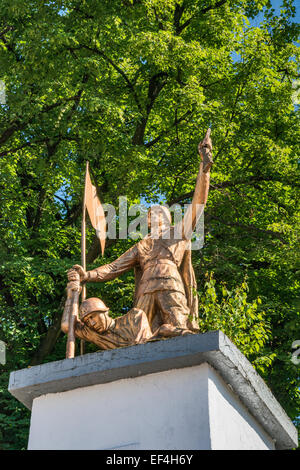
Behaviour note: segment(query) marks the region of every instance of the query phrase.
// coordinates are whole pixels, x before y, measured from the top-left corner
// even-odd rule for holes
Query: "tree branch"
[[[88,13],[87,13],[77,6],[76,6],[71,9],[74,11],[75,11],[80,14],[86,19],[93,19],[94,21],[95,17],[96,16],[93,16]]]
[[[99,55],[105,59],[123,78],[126,82],[133,95],[134,98],[139,111],[142,115],[142,107],[141,105],[133,84],[127,76],[125,72],[109,57],[102,51],[100,50],[96,47],[91,47],[87,45],[83,44],[81,44],[77,47],[69,47],[68,49],[71,51],[78,50],[82,48],[86,49]]]
[[[161,91],[167,82],[167,80],[160,80],[163,78],[167,78],[167,72],[161,72],[152,76],[149,81],[147,101],[146,109],[146,113],[143,117],[138,123],[132,140],[133,145],[144,145],[144,135],[149,116],[155,101]]]
[[[240,185],[253,185],[253,183],[264,182],[279,182],[288,186],[292,186],[299,187],[300,185],[299,183],[290,181],[280,177],[281,176],[274,175],[266,176],[263,175],[259,176],[250,176],[249,178],[240,180],[232,181],[226,181],[222,183],[212,184],[210,186],[210,190],[220,190],[225,188],[234,187]],[[184,194],[168,202],[169,206],[170,205],[183,201],[192,197],[195,191],[191,191]]]
[[[145,147],[149,148],[156,144],[162,137],[169,134],[172,130],[175,127],[180,123],[186,119],[187,117],[188,116],[192,114],[192,111],[187,111],[185,114],[178,119],[176,119],[170,128],[162,132],[155,138],[149,142],[148,141],[145,145]]]
[[[6,155],[15,153],[16,152],[23,149],[24,148],[46,143],[51,139],[47,137],[45,137],[45,138],[33,141],[26,142],[22,145],[18,147],[16,147],[0,153],[0,157],[6,156]],[[55,136],[54,139],[58,139],[70,141],[74,141],[78,142],[78,136],[74,136],[66,135],[64,136]]]
[[[253,225],[248,225],[237,222],[233,222],[228,220],[224,221],[224,220],[216,216],[209,214],[209,219],[215,220],[221,223],[222,224],[233,227],[237,227],[242,229],[250,233],[265,235],[271,236],[271,237],[279,239],[282,243],[287,244],[287,242],[284,238],[279,232],[275,232],[271,230],[262,229]]]
[[[213,9],[216,9],[220,7],[226,3],[228,1],[226,0],[221,0],[219,1],[213,5],[206,7],[199,11],[199,13],[203,15],[207,13],[209,11]],[[176,30],[176,34],[178,35],[190,24],[193,19],[197,16],[198,12],[195,12],[190,18],[185,21],[182,25],[178,24]]]
[[[185,8],[184,1],[181,5],[177,3],[176,4],[174,12],[174,20],[175,34],[178,35],[180,34],[180,20],[184,11]]]
[[[48,105],[43,108],[30,118],[26,122],[22,122],[19,117],[10,122],[10,126],[4,131],[0,137],[0,146],[6,143],[11,136],[17,131],[23,130],[27,125],[31,124],[34,120],[36,118],[41,114],[46,113],[70,101],[78,99],[78,94],[74,95],[74,96],[60,100],[55,103]]]
[[[69,214],[70,210],[70,209],[68,204],[66,200],[55,194],[54,197],[60,201],[62,202],[66,209]]]
[[[14,27],[12,26],[6,26],[0,33],[0,38],[8,51],[12,53],[15,57],[17,62],[20,62],[22,59],[18,54],[11,44],[10,45],[5,37],[5,34],[10,31],[14,30]]]

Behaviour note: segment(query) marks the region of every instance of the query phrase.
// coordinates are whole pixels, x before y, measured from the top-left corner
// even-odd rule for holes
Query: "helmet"
[[[94,312],[108,312],[109,308],[105,305],[103,301],[98,298],[90,298],[85,300],[81,303],[79,311],[80,311],[80,318],[82,319],[86,316]]]

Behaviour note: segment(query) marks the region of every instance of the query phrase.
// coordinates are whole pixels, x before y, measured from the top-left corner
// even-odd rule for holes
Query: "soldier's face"
[[[151,231],[155,233],[169,226],[171,221],[170,219],[170,215],[167,211],[160,208],[161,207],[157,207],[153,206],[148,212],[148,227]]]
[[[106,313],[102,312],[93,312],[87,317],[83,319],[83,320],[85,324],[99,333],[102,333],[108,330],[109,327],[111,322],[109,321],[110,319]]]

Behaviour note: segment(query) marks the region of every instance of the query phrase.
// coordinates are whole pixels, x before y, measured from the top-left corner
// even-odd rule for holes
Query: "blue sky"
[[[272,7],[274,8],[276,14],[280,14],[280,9],[282,5],[282,0],[271,0]],[[294,21],[296,22],[300,22],[300,1],[298,0],[294,0],[294,5],[296,8],[296,16],[294,17]],[[263,18],[263,13],[261,13],[251,22],[253,26],[258,26],[261,21]]]
[[[296,8],[296,15],[294,19],[295,21],[300,22],[300,4],[299,0],[294,0],[294,5]],[[272,5],[276,12],[278,11],[279,12],[281,4],[282,4],[282,0],[271,0]]]

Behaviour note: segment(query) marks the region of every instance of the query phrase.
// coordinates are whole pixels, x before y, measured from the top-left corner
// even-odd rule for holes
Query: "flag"
[[[104,253],[105,244],[106,236],[106,221],[104,211],[101,203],[98,197],[96,187],[92,184],[89,172],[89,168],[87,164],[86,172],[85,185],[85,206],[88,212],[90,220],[92,225],[96,231],[96,234],[100,241],[102,256]]]

